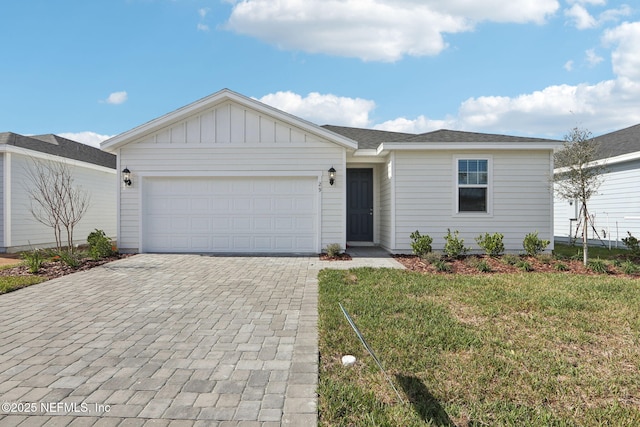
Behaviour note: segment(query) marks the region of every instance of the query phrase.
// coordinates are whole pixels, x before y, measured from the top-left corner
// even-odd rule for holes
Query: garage
[[[317,177],[272,177],[268,176],[252,177],[225,176],[221,177],[145,177],[143,184],[142,227],[142,246],[144,252],[158,252],[281,253],[311,253],[318,252],[319,197]]]

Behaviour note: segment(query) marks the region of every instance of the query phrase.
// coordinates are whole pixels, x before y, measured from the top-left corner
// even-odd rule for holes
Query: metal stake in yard
[[[405,403],[392,381],[384,369],[381,363],[375,354],[366,341],[353,320],[340,302],[339,305],[344,315],[348,322],[367,351],[372,357],[383,374],[393,389],[397,396],[400,402],[403,404]]]

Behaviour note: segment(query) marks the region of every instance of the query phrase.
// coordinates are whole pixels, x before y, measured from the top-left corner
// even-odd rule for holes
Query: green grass
[[[46,280],[45,278],[37,276],[0,276],[0,294],[7,293],[21,288],[35,284],[40,283]]]
[[[631,253],[621,245],[620,247],[609,250],[608,247],[598,246],[590,246],[588,250],[588,255],[590,259],[594,259],[598,258],[606,260],[612,260],[618,258],[628,257]],[[582,249],[581,242],[576,242],[576,244],[572,246],[556,242],[553,251],[554,255],[565,258],[577,257],[582,261]]]
[[[597,425],[625,426],[640,425],[640,280],[598,276],[531,273],[482,275],[427,275],[406,271],[363,268],[349,271],[323,270],[319,277],[319,332],[320,342],[319,414],[321,426],[484,426],[574,426]],[[347,309],[407,403],[401,403],[342,315],[338,302]],[[339,359],[346,354],[354,354],[359,361],[353,366],[345,369]]]

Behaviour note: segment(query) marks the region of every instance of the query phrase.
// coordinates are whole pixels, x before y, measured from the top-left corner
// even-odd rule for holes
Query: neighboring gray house
[[[30,199],[26,189],[30,182],[28,175],[36,160],[62,162],[68,166],[74,179],[74,183],[89,191],[91,199],[90,207],[81,221],[75,228],[76,243],[84,243],[88,234],[96,228],[102,229],[110,236],[116,236],[116,157],[96,148],[54,135],[23,136],[18,134],[6,132],[0,134],[0,252],[16,252],[36,247],[50,247],[55,246],[53,230],[35,220],[30,212]]]
[[[627,232],[631,232],[636,237],[640,237],[640,124],[593,138],[599,145],[597,156],[598,162],[605,165],[602,183],[596,195],[592,197],[588,203],[588,209],[592,219],[592,225],[589,229],[588,237],[592,243],[623,247],[621,239],[627,237]],[[566,241],[570,237],[576,236],[576,228],[578,224],[578,204],[555,198],[555,235],[558,240]],[[580,232],[577,239],[581,239]]]
[[[434,237],[433,249],[442,249],[447,228],[459,230],[467,245],[476,246],[473,238],[482,233],[502,232],[507,251],[521,252],[523,237],[536,230],[541,238],[553,240],[553,196],[548,179],[553,170],[553,150],[561,143],[553,140],[443,130],[419,135],[332,126],[319,126],[226,89],[105,141],[101,148],[118,155],[118,171],[130,171],[130,185],[118,185],[118,238],[121,251],[157,252],[317,253],[329,244],[378,245],[394,253],[411,253],[410,234],[417,229]]]

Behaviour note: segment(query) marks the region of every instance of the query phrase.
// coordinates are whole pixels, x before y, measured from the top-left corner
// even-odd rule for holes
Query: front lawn
[[[0,294],[7,293],[24,287],[39,283],[46,280],[46,278],[37,276],[0,276]]]
[[[640,281],[621,277],[534,273],[479,275],[435,275],[396,270],[362,268],[349,271],[323,270],[319,277],[319,331],[320,341],[319,415],[322,426],[425,426],[582,426],[595,425],[640,426]],[[401,403],[344,318],[337,303],[343,304],[384,366],[406,403]],[[347,354],[356,355],[356,365],[346,368],[341,365],[341,357]]]

